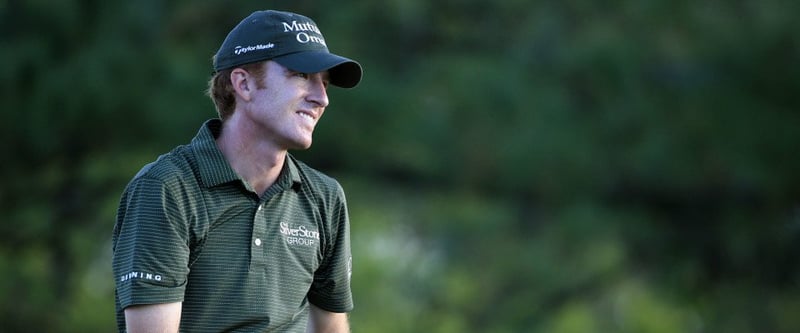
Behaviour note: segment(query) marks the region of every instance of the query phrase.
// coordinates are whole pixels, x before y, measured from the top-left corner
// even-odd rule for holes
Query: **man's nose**
[[[318,73],[311,75],[311,78],[309,79],[310,89],[307,99],[311,102],[321,107],[328,107],[329,101],[327,94],[327,88],[328,84],[326,80],[323,79],[322,73]]]

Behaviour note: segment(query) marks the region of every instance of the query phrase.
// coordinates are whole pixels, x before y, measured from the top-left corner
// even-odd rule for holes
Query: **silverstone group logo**
[[[309,229],[304,225],[297,226],[283,221],[280,225],[280,231],[287,243],[287,244],[295,246],[315,246],[319,244],[320,236],[318,231]]]

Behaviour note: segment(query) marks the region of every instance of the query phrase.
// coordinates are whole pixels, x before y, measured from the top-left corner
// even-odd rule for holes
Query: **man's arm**
[[[326,311],[311,304],[310,309],[309,321],[306,333],[350,333],[347,313],[338,313]]]
[[[126,325],[128,333],[137,333],[141,332],[154,333],[177,333],[179,328],[182,305],[179,301],[174,303],[130,306],[124,310],[125,312]]]

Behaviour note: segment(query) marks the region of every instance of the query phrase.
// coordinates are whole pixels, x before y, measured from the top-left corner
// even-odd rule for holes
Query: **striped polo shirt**
[[[278,180],[260,197],[230,166],[214,141],[221,129],[221,121],[214,119],[206,122],[189,145],[180,146],[147,165],[130,181],[122,196],[113,233],[113,271],[116,282],[116,310],[119,329],[125,332],[124,309],[130,305],[182,302],[181,332],[304,332],[308,316],[308,302],[331,312],[349,312],[353,306],[350,286],[351,256],[348,215],[344,193],[338,182],[288,155]]]

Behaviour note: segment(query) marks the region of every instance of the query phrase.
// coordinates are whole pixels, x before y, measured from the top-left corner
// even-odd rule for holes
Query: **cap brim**
[[[315,73],[324,71],[328,71],[330,76],[330,83],[336,86],[344,88],[350,88],[354,87],[360,82],[362,75],[362,69],[360,64],[353,60],[330,53],[321,51],[303,51],[276,57],[272,59],[285,67],[297,72],[306,73]]]

